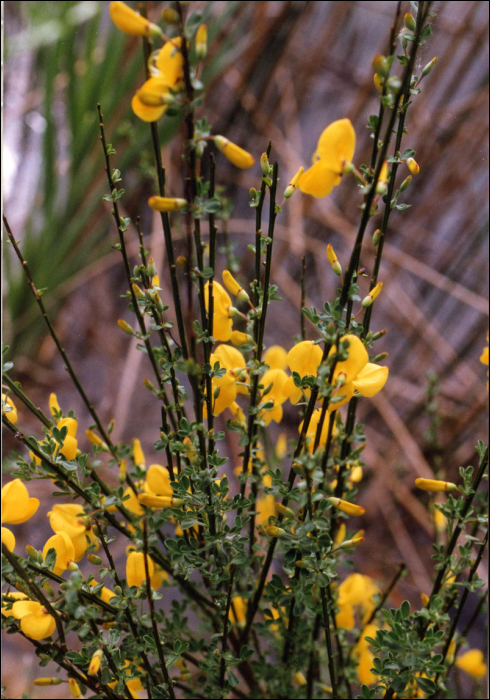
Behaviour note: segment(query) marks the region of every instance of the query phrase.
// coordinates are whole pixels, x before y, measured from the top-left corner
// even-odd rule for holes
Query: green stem
[[[40,408],[36,407],[33,403],[16,383],[5,373],[2,376],[2,380],[8,387],[29,409],[47,428],[51,429],[54,423],[44,414]]]
[[[230,571],[230,576],[228,584],[227,598],[224,618],[222,640],[221,649],[222,657],[220,663],[220,676],[219,683],[222,690],[224,690],[226,667],[226,662],[224,656],[226,652],[228,631],[231,624],[229,620],[229,615],[231,604],[232,596],[233,580],[236,568],[236,565],[232,565]]]
[[[160,663],[160,667],[171,698],[175,700],[175,695],[172,682],[169,675],[165,660],[157,624],[151,585],[151,577],[149,572],[148,557],[148,539],[147,522],[145,518],[143,522],[143,546],[145,573],[146,580],[147,598],[150,610],[150,614],[152,625],[153,638],[156,646]]]

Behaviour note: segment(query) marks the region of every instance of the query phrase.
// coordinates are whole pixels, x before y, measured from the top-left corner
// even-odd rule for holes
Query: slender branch
[[[53,425],[53,421],[48,418],[39,407],[36,407],[32,401],[27,396],[22,390],[18,384],[11,379],[5,372],[2,376],[2,380],[10,389],[29,409],[46,427],[51,429]]]
[[[231,605],[232,595],[233,581],[236,568],[236,565],[232,565],[230,571],[230,576],[228,584],[227,598],[224,618],[224,622],[221,648],[222,654],[220,665],[220,676],[219,683],[222,690],[224,690],[226,667],[226,662],[224,656],[226,651],[228,631],[231,625],[229,618],[229,614]]]
[[[162,646],[159,635],[151,586],[151,578],[149,573],[148,556],[148,542],[147,519],[143,520],[143,547],[147,594],[147,598],[150,610],[150,614],[152,625],[153,636],[156,646],[162,672],[169,691],[170,697],[175,700],[175,695],[172,682],[169,675],[165,660]]]

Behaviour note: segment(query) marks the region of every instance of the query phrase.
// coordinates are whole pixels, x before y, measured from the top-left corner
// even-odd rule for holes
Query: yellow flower
[[[75,679],[71,678],[69,678],[68,682],[71,695],[76,700],[78,700],[83,697],[79,685]]]
[[[130,35],[151,37],[149,36],[161,36],[162,32],[158,26],[150,22],[145,18],[133,10],[123,2],[112,1],[109,8],[111,18],[118,29]]]
[[[256,524],[257,528],[266,527],[269,523],[269,517],[276,517],[277,513],[275,503],[275,496],[272,494],[265,494],[258,499],[256,505],[257,514],[256,517]],[[263,478],[263,483],[265,487],[270,488],[272,484],[272,480],[271,476],[266,474]]]
[[[201,24],[198,28],[195,39],[195,46],[196,56],[199,61],[203,60],[206,55],[207,51],[207,28],[206,24]]]
[[[322,132],[317,145],[317,149],[313,158],[314,164],[300,177],[299,187],[302,192],[318,197],[326,197],[340,182],[345,164],[350,163],[354,154],[356,138],[353,127],[349,119],[342,119],[332,123]]]
[[[2,542],[10,552],[14,552],[16,542],[14,534],[7,528],[3,527],[1,529],[1,538]]]
[[[183,77],[183,58],[180,50],[181,42],[181,36],[165,43],[158,53],[154,65],[151,69],[152,75],[135,94],[132,100],[132,108],[135,114],[144,121],[151,122],[158,120],[163,114],[167,108],[171,91],[179,90]]]
[[[126,681],[126,685],[130,692],[133,698],[139,698],[138,692],[142,692],[145,690],[143,686],[139,677],[137,678],[133,678]],[[108,687],[114,689],[116,685],[117,681],[113,681],[115,682],[108,683]],[[125,667],[128,667],[131,665],[131,661],[127,658],[125,661]],[[126,674],[131,674],[131,669],[127,668]],[[138,671],[142,671],[142,667],[138,667]]]
[[[218,357],[221,367],[226,369],[234,374],[237,382],[241,382],[237,386],[237,393],[241,395],[248,395],[249,392],[248,387],[243,384],[249,384],[249,377],[245,369],[247,363],[242,353],[236,348],[226,345],[219,345],[214,352],[214,356]]]
[[[316,376],[318,367],[320,365],[322,357],[322,352],[319,346],[311,341],[302,341],[293,347],[288,353],[286,359],[291,372],[296,372],[302,377],[310,375]],[[289,398],[292,404],[298,403],[302,397],[302,392],[300,388],[295,385],[292,377],[289,377],[284,386],[283,391],[285,398]],[[309,389],[305,393],[309,396]]]
[[[481,679],[487,676],[487,668],[482,651],[475,649],[470,649],[456,659],[456,666],[477,680]]]
[[[111,590],[104,586],[101,590],[99,594],[102,601],[103,600],[105,603],[110,604],[111,599],[116,596],[115,595]],[[90,586],[94,587],[98,585],[98,582],[93,579],[90,582]]]
[[[219,135],[214,137],[214,142],[216,146],[225,156],[229,161],[237,167],[243,169],[247,169],[253,166],[255,162],[255,160],[252,155],[223,136]]]
[[[364,630],[362,639],[360,639],[354,648],[353,652],[357,657],[358,664],[357,671],[358,680],[360,684],[370,685],[378,681],[378,677],[371,672],[373,665],[374,654],[371,652],[369,644],[366,640],[366,637],[375,638],[377,629],[376,625],[372,624],[368,624]]]
[[[270,391],[261,398],[261,403],[272,401],[273,405],[272,410],[262,410],[260,416],[267,427],[273,419],[277,424],[282,420],[283,414],[282,404],[287,400],[283,393],[284,387],[289,378],[287,374],[281,369],[270,369],[261,377],[260,382],[264,386],[263,393],[268,386],[272,384]]]
[[[77,562],[81,560],[90,544],[95,544],[98,551],[99,545],[97,538],[91,529],[90,523],[85,522],[85,516],[82,506],[75,504],[55,504],[52,509],[48,514],[51,527],[56,534],[65,533],[69,537],[73,544],[75,550],[74,561]]]
[[[287,358],[287,354],[284,348],[278,345],[275,345],[268,348],[265,352],[263,358],[263,362],[268,365],[270,369],[278,369],[285,370],[288,365]]]
[[[31,518],[37,510],[39,506],[39,500],[36,498],[31,498],[26,487],[20,479],[15,479],[5,485],[2,489],[2,522],[9,524],[19,524],[25,522]]]
[[[52,572],[59,576],[64,572],[75,559],[75,549],[72,541],[66,532],[59,532],[47,540],[43,549],[43,558],[45,559],[50,549],[54,548],[56,552],[56,561]]]
[[[11,398],[6,395],[7,394],[2,393],[2,413],[4,413],[9,421],[13,424],[16,424],[18,420],[17,410]],[[8,406],[10,410],[5,410]]]
[[[232,320],[229,316],[229,310],[232,305],[230,297],[222,286],[214,280],[213,285],[214,308],[213,319],[213,336],[216,341],[226,342],[230,340],[232,331]],[[209,311],[209,281],[205,286],[205,308]]]
[[[18,600],[28,600],[27,595],[21,592],[12,591],[1,595],[5,595],[8,599],[13,598],[17,601]],[[10,601],[5,600],[1,608],[1,612],[5,617],[9,617],[13,616],[12,606]]]
[[[88,671],[88,675],[93,675],[97,674],[100,668],[103,655],[103,650],[99,649],[94,652],[91,659]]]
[[[39,641],[48,637],[53,633],[56,627],[55,620],[39,602],[28,600],[22,600],[14,603],[11,612],[12,616],[20,621],[21,630],[28,638]]]
[[[234,403],[237,395],[236,377],[231,370],[226,370],[226,373],[221,377],[213,377],[211,382],[212,386],[212,407],[213,415],[218,415]],[[219,365],[220,369],[224,367],[223,363],[219,355],[213,353],[210,357],[210,364],[212,369],[217,362]],[[202,409],[205,418],[207,415],[207,409],[205,404]],[[229,348],[238,352],[235,348]]]
[[[241,596],[236,596],[232,598],[229,614],[229,618],[233,625],[237,624],[239,627],[243,627],[246,623],[247,607],[248,601],[243,599]]]
[[[232,331],[230,339],[233,345],[239,346],[252,341],[254,339],[248,334],[243,332],[237,331]]]
[[[326,498],[333,506],[337,508],[342,512],[349,515],[355,516],[359,516],[364,514],[365,510],[363,507],[359,506],[348,501],[343,500],[339,498],[334,497]]]
[[[318,424],[321,417],[322,409],[315,409],[312,414],[306,435],[306,438],[309,451],[312,452],[313,450]],[[323,425],[319,443],[319,447],[325,447],[327,439],[329,427],[329,423],[331,418],[331,412],[327,411]],[[304,421],[302,421],[299,427],[300,435],[302,430]],[[334,437],[337,433],[337,429],[334,425],[333,430]]]
[[[447,482],[439,480],[420,478],[415,479],[415,484],[419,489],[432,492],[452,491],[458,488],[457,485],[451,482]]]
[[[146,479],[143,485],[144,492],[149,495],[170,497],[174,494],[172,488],[170,485],[170,475],[167,468],[156,464],[150,466],[146,474]]]
[[[142,468],[146,467],[145,466],[145,457],[142,449],[140,440],[136,437],[133,441],[133,460],[136,465]]]
[[[137,552],[133,551],[128,554],[126,569],[126,576],[128,587],[136,586],[138,589],[146,580],[146,576],[144,556],[143,552]],[[149,577],[151,578],[154,572],[154,564],[150,557],[147,555]]]
[[[179,210],[183,208],[187,205],[187,201],[185,199],[177,198],[162,197],[158,196],[153,196],[149,198],[148,203],[153,210],[163,212],[167,212]]]
[[[63,441],[63,445],[59,451],[68,461],[75,460],[77,453],[78,443],[76,437],[78,424],[76,419],[69,417],[65,417],[57,420],[57,428],[60,430],[66,426],[67,433]],[[55,393],[51,393],[49,399],[49,405],[50,411],[54,418],[61,414],[61,410]],[[28,452],[31,458],[37,465],[41,465],[41,458],[37,457],[32,452]],[[41,447],[46,444],[45,440],[39,442]]]
[[[355,621],[354,614],[356,609],[360,610],[363,619],[367,619],[376,605],[372,596],[379,593],[379,589],[370,577],[355,573],[348,576],[340,585],[338,589],[338,597],[337,604],[339,611],[336,616],[337,626],[347,629],[353,629],[355,625]]]
[[[249,296],[247,293],[239,284],[228,270],[224,270],[222,274],[223,281],[228,291],[232,294],[237,297],[238,300],[245,302],[249,302]]]
[[[353,381],[354,388],[365,397],[371,397],[377,394],[384,386],[388,378],[389,368],[381,366],[371,363],[367,363],[363,369],[359,372]]]

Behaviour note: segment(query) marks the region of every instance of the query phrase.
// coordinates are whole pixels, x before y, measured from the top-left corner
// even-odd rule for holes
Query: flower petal
[[[365,397],[373,397],[383,388],[387,380],[389,372],[389,368],[371,363],[367,363],[366,365],[356,377],[353,382],[355,389]]]
[[[304,193],[320,198],[326,197],[331,193],[332,189],[340,183],[341,177],[340,169],[334,170],[329,164],[322,160],[318,160],[317,162],[304,172],[299,181],[299,189]]]
[[[348,162],[352,161],[355,149],[356,137],[354,129],[350,120],[345,118],[331,123],[322,133],[319,139],[317,147],[317,152],[321,160],[332,169],[337,172],[341,172],[343,159]]]

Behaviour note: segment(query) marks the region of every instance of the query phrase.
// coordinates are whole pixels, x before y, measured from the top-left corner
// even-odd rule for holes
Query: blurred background
[[[398,584],[391,599],[395,605],[407,598],[418,607],[421,593],[430,591],[433,528],[424,497],[412,488],[415,477],[440,474],[457,481],[459,465],[476,464],[475,443],[488,435],[486,368],[479,362],[488,329],[488,2],[434,2],[433,34],[419,56],[419,69],[437,55],[438,61],[409,110],[403,148],[414,148],[421,170],[402,197],[412,208],[391,216],[380,277],[385,283],[373,316],[372,330],[388,329],[375,351],[387,351],[391,377],[382,393],[360,403],[359,420],[366,424],[365,474],[359,501],[365,508],[366,543],[355,554],[356,569],[386,584],[402,559],[411,573]],[[164,302],[171,300],[161,228],[145,202],[155,192],[149,128],[131,113],[130,102],[135,89],[145,80],[141,41],[122,34],[110,22],[107,2],[3,2],[5,30],[3,168],[4,211],[24,253],[60,337],[87,392],[105,423],[115,417],[115,440],[141,439],[149,463],[162,461],[152,447],[159,434],[159,402],[142,387],[142,378],[151,377],[145,357],[117,327],[117,318],[132,320],[122,299],[126,286],[109,204],[101,200],[106,188],[96,114],[97,101],[102,104],[108,141],[117,149],[112,164],[123,172],[122,214],[141,218],[146,243],[159,269]],[[368,116],[378,111],[379,96],[373,84],[372,57],[385,52],[397,2],[322,2],[281,0],[273,2],[194,2],[191,9],[203,11],[211,35],[203,75],[207,95],[197,116],[206,115],[215,134],[220,132],[254,154],[256,161],[272,140],[271,162],[277,159],[284,188],[301,164],[308,166],[321,131],[333,120],[349,117],[357,133],[355,164],[368,162],[371,146]],[[345,268],[358,225],[360,197],[354,178],[346,178],[327,199],[319,200],[297,193],[277,218],[272,277],[283,300],[271,307],[266,342],[290,348],[300,331],[300,258],[305,255],[307,305],[320,306],[335,295],[337,280],[326,263],[326,243],[331,243]],[[73,408],[80,422],[80,448],[88,450],[83,431],[92,422],[69,380],[10,248],[4,245],[4,337],[15,365],[11,375],[46,413],[49,393],[54,390],[64,411]],[[233,208],[230,218],[218,223],[219,272],[234,258],[237,276],[244,284],[253,278],[254,211],[249,208],[249,188],[260,184],[259,168],[240,172],[217,154],[217,180]],[[182,135],[178,117],[166,117],[159,123],[169,195],[183,196]],[[48,535],[42,506],[34,519],[15,528],[18,541],[41,547]],[[298,411],[287,403],[281,429],[291,438],[297,437]],[[362,264],[369,274],[374,260],[371,235],[380,220],[372,219],[362,254]],[[5,674],[10,698],[26,689],[17,667]],[[16,661],[32,658],[28,642],[10,637]],[[40,438],[39,427],[21,407],[18,425]],[[137,263],[137,235],[131,228],[127,236],[132,265]],[[3,436],[7,472],[12,462],[13,438]],[[173,218],[177,254],[184,251],[178,217]],[[48,498],[49,486],[35,481],[31,493]],[[166,3],[150,2],[150,18],[156,21]],[[232,467],[239,448],[227,443]],[[474,644],[481,647],[485,637],[475,628]],[[307,323],[307,338],[316,339],[314,328]],[[362,297],[367,290],[369,278],[360,281]],[[398,177],[405,178],[409,171],[402,166]],[[402,16],[411,4],[402,1]]]

